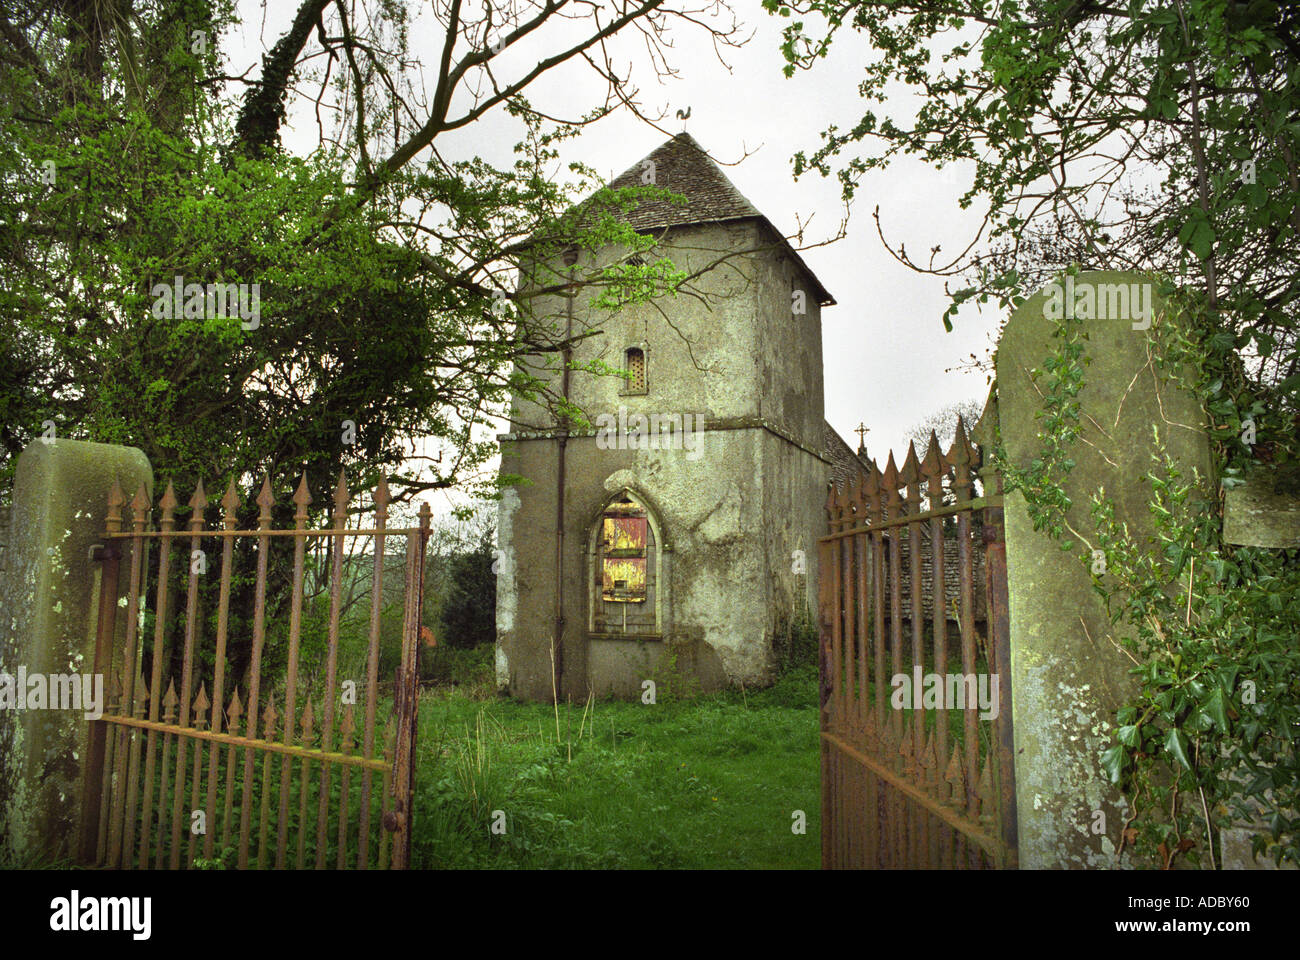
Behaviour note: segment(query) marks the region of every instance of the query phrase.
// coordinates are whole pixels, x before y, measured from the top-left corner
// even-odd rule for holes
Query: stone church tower
[[[501,435],[503,473],[523,476],[527,482],[506,492],[500,505],[497,598],[497,684],[519,698],[551,699],[553,637],[561,637],[554,656],[560,697],[640,696],[644,680],[689,676],[704,690],[772,679],[774,632],[806,603],[815,610],[817,538],[825,533],[826,484],[856,458],[823,419],[821,308],[835,302],[801,258],[685,132],[661,146],[611,183],[615,187],[638,185],[649,168],[657,185],[687,198],[685,207],[647,199],[627,217],[634,229],[659,238],[653,254],[690,273],[732,254],[695,282],[704,298],[679,295],[597,316],[583,294],[535,299],[534,316],[553,318],[561,334],[572,310],[574,328],[604,331],[575,345],[571,361],[631,370],[632,379],[572,372],[565,387],[558,363],[540,360],[528,372],[567,392],[593,429],[563,431],[546,409],[518,395],[513,399],[511,433]],[[611,261],[609,254],[574,251],[579,269]]]

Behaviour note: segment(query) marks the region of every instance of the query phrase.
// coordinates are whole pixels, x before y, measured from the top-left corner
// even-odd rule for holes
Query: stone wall
[[[543,436],[503,440],[503,471],[526,476],[533,482],[502,497],[497,541],[505,556],[497,579],[498,685],[527,700],[551,696],[550,639],[554,632],[556,575],[564,576],[564,630],[562,695],[584,700],[587,694],[633,696],[672,659],[708,691],[730,682],[753,684],[772,679],[771,646],[780,612],[797,610],[801,592],[815,588],[815,559],[799,573],[791,556],[799,549],[813,555],[814,532],[825,523],[821,506],[804,491],[824,488],[829,466],[811,451],[789,451],[790,442],[763,426],[716,422],[704,434],[704,456],[692,463],[678,450],[607,450],[598,448],[593,437],[570,437],[566,453],[564,565],[558,572],[555,563],[556,438]],[[662,555],[660,636],[635,639],[593,635],[588,626],[595,561],[589,547],[592,532],[607,503],[625,489],[649,510],[657,526],[656,544]]]
[[[0,505],[0,576],[3,576],[7,562],[7,543],[9,528],[9,522],[10,508],[6,505]]]
[[[944,600],[943,605],[947,619],[954,622],[959,619],[960,595],[959,543],[954,530],[949,536],[946,530],[943,545]],[[972,580],[973,610],[975,621],[985,621],[986,600],[983,546],[973,534],[971,546],[973,575]],[[934,601],[937,595],[933,580],[933,548],[927,532],[922,538],[921,561],[921,596],[924,615],[928,621],[932,616]],[[911,605],[911,542],[907,534],[899,536],[901,597],[905,617],[910,617]],[[888,561],[889,538],[886,538],[886,565]]]

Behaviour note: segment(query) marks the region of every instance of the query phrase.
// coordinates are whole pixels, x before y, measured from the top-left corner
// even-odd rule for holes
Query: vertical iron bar
[[[200,534],[204,521],[203,511],[207,501],[201,479],[190,502],[192,510],[189,525],[191,532],[189,558],[190,577],[188,586],[185,637],[183,655],[179,726],[189,727],[192,689],[193,656],[198,616],[198,567],[195,554],[200,554]],[[180,841],[188,738],[180,735],[177,739],[177,762],[173,792],[172,829],[170,868],[175,871],[180,866]],[[196,753],[200,752],[196,741]]]
[[[259,715],[261,660],[265,636],[265,602],[270,544],[270,537],[263,532],[270,529],[272,506],[274,502],[268,475],[256,500],[260,507],[258,526],[259,533],[256,575],[252,657],[249,669],[249,686],[247,710],[247,728],[251,737],[256,729]],[[254,749],[244,748],[244,782],[242,791],[239,866],[240,870],[247,869],[251,822],[252,794],[254,775]],[[259,853],[259,868],[266,866]],[[266,783],[262,784],[264,809]],[[269,754],[263,764],[269,763]]]
[[[833,554],[831,544],[825,540],[817,543],[819,572],[818,595],[819,729],[823,735],[829,731],[830,697],[832,682],[829,650],[832,602],[832,590],[828,572]],[[836,808],[835,804],[833,772],[833,746],[825,736],[820,736],[821,818],[821,866],[823,870],[834,869],[834,850],[832,841]],[[833,501],[834,488],[832,483],[828,494],[827,517],[831,516],[830,505]]]
[[[1015,786],[1015,759],[1012,709],[1009,628],[1009,607],[1006,550],[1003,523],[1003,508],[986,508],[984,523],[986,590],[986,613],[990,654],[995,660],[989,671],[999,676],[999,710],[995,725],[995,747],[993,753],[994,792],[998,809],[999,832],[1004,849],[1004,866],[1015,868],[1018,860],[1018,835]],[[1002,492],[1001,477],[995,479],[998,494]]]
[[[828,740],[823,737],[820,741],[821,815],[821,869],[833,869],[832,854],[830,839],[832,834],[834,817],[833,794],[833,785],[830,777],[831,755],[832,748]]]
[[[226,664],[226,653],[232,573],[234,536],[225,536],[223,540],[218,606],[218,613],[212,703],[211,729],[218,734],[222,731],[225,697],[224,687]],[[215,815],[220,750],[214,744],[210,751],[208,775],[207,807],[212,824],[205,837],[204,858],[213,858],[215,839]],[[240,500],[232,477],[222,500],[222,525],[228,531],[233,531],[237,525],[236,513]],[[229,785],[229,760],[234,751],[232,746],[227,752],[227,786],[226,803],[228,811],[230,806]],[[223,821],[223,829],[228,831],[229,811]]]
[[[878,530],[872,534],[872,562],[874,625],[875,693],[876,721],[874,735],[878,752],[888,721],[886,710],[890,685],[886,670],[885,609],[885,560],[884,533]],[[879,500],[875,512],[880,513]]]
[[[973,599],[973,566],[970,522],[973,485],[972,469],[975,464],[975,451],[968,439],[964,424],[959,417],[950,457],[954,470],[954,490],[958,506],[957,522],[961,640],[963,673],[967,677],[976,677],[976,660]],[[964,711],[965,797],[967,814],[974,820],[978,818],[979,751],[977,713],[979,704],[966,702]]]
[[[127,615],[129,619],[127,650],[132,663],[128,670],[132,692],[125,712],[136,718],[143,718],[143,704],[147,694],[142,675],[142,648],[143,638],[139,636],[147,547],[143,536],[149,513],[150,504],[145,485],[141,483],[132,502],[133,536],[131,543],[132,565],[128,595]],[[133,729],[130,733],[130,755],[128,765],[128,793],[122,842],[125,869],[132,869],[140,771],[140,752],[143,739],[143,731]]]
[[[117,792],[115,788],[114,767],[115,747],[118,741],[117,731],[111,729],[106,736],[106,748],[103,774],[101,779],[103,799],[101,803],[98,825],[97,864],[108,864],[110,852],[110,810],[114,805],[119,805]],[[108,699],[105,712],[109,715],[114,715],[121,696],[120,689],[120,681],[116,673],[111,673],[107,682]]]
[[[958,552],[963,674],[968,678],[976,675],[976,657],[973,612],[973,569],[971,543],[970,516],[968,510],[958,513]],[[977,785],[979,781],[977,703],[971,704],[966,696],[964,715],[965,784],[968,815],[975,819],[978,815],[978,794]]]
[[[258,869],[263,870],[268,869],[270,800],[272,779],[272,765],[273,755],[271,751],[263,751],[260,790],[261,795],[257,857]],[[277,735],[276,713],[273,701],[268,701],[263,717],[263,739],[270,741]],[[254,724],[254,717],[250,714],[250,730]],[[282,761],[287,764],[290,758],[285,756]]]
[[[333,749],[333,736],[338,646],[344,557],[345,535],[339,534],[333,538],[331,564],[330,605],[325,697],[323,707],[322,750],[328,752]],[[332,782],[332,764],[322,764],[318,811],[316,869],[324,869],[328,859],[328,850],[326,837],[329,793]],[[344,529],[347,522],[347,510],[348,492],[344,476],[341,471],[335,495],[331,526],[335,529]],[[346,777],[346,765],[341,772]]]
[[[128,768],[128,791],[123,840],[123,866],[128,870],[139,863],[134,861],[135,845],[134,831],[137,825],[137,806],[139,782],[141,770],[141,746],[143,742],[143,730],[131,730],[130,753]],[[147,691],[137,665],[136,675],[133,681],[136,689],[132,707],[132,717],[143,720]]]
[[[286,711],[284,717],[284,743],[293,743],[296,717],[296,704],[305,556],[305,538],[301,533],[306,530],[307,506],[311,501],[304,472],[292,501],[296,504],[295,519],[294,552],[288,660],[286,683]],[[281,761],[281,773],[276,868],[281,870],[285,867],[289,824],[289,795],[292,764],[287,756]]]
[[[371,593],[371,613],[368,651],[366,708],[363,732],[363,757],[368,760],[374,757],[375,728],[378,691],[379,636],[380,631],[386,522],[390,497],[386,478],[381,477],[374,493],[375,513],[374,562]],[[367,766],[362,773],[358,846],[358,868],[364,870],[369,867],[369,843],[371,808],[372,771]]]
[[[142,483],[131,504],[133,524],[132,553],[126,620],[126,633],[123,651],[123,697],[119,710],[123,716],[133,716],[136,688],[139,613],[138,606],[143,547],[142,535],[149,503]],[[131,830],[127,806],[134,807],[135,772],[131,757],[138,752],[136,730],[119,726],[117,735],[115,787],[111,823],[111,838],[108,862],[114,869],[123,866],[123,844],[126,843],[125,866],[130,867],[130,841],[123,836]],[[132,800],[127,799],[128,785]]]
[[[890,634],[892,677],[903,673],[901,586],[901,527],[892,527],[887,535],[888,541]],[[900,792],[891,786],[889,791],[892,853],[896,866],[901,865],[905,856],[906,832],[905,828],[906,806]],[[882,479],[887,521],[898,520],[902,514],[902,499],[899,493],[898,471],[891,452]],[[901,710],[893,710],[890,720],[888,743],[884,760],[893,771],[902,771],[902,758],[900,752],[904,735]]]
[[[854,728],[857,711],[857,705],[855,700],[856,670],[855,665],[856,609],[853,593],[853,537],[843,534],[839,540],[841,564],[840,583],[841,597],[843,673],[841,682],[843,687],[843,710],[840,721],[846,731]],[[846,490],[841,530],[849,529],[853,523],[851,506]]]
[[[305,843],[308,832],[307,814],[310,779],[310,759],[302,757],[299,766],[299,805],[297,827],[297,846],[295,864],[295,869],[303,870],[305,855]],[[313,737],[312,720],[312,705],[309,698],[301,722],[301,747],[311,748]],[[322,768],[328,765],[321,764]]]
[[[843,595],[842,586],[842,540],[836,539],[831,543],[833,558],[832,592],[833,602],[831,629],[831,671],[832,697],[831,722],[833,731],[840,732],[843,714],[843,673],[842,628]]]
[[[159,783],[159,801],[158,805],[159,825],[156,838],[155,869],[162,869],[167,845],[166,840],[170,831],[162,826],[167,819],[168,774],[170,761],[176,746],[177,735],[170,733],[165,733],[162,742],[162,765]],[[174,680],[169,679],[167,694],[163,698],[163,708],[162,723],[175,726],[176,716],[175,711],[176,699]]]
[[[232,842],[232,833],[234,782],[236,759],[236,747],[231,743],[226,750],[225,769],[224,805],[222,824],[222,841],[223,855]],[[240,736],[240,720],[242,713],[236,684],[229,709],[226,715],[226,725],[228,733],[232,736]],[[251,736],[252,726],[246,723],[247,736]]]
[[[168,599],[171,553],[171,537],[162,537],[160,544],[157,591],[155,605],[155,629],[151,655],[151,672],[148,719],[153,723],[159,720],[162,696],[162,667],[165,656],[165,629],[168,616]],[[152,805],[158,734],[151,728],[147,735],[143,809],[140,825],[139,865],[142,870],[149,865],[151,845],[155,839]],[[159,504],[162,509],[160,528],[161,532],[170,532],[174,526],[173,512],[177,501],[170,481]]]
[[[932,561],[932,611],[933,645],[935,672],[942,677],[948,673],[946,628],[947,620],[947,603],[945,557],[945,541],[941,518],[935,516],[930,522]],[[939,773],[948,756],[948,713],[945,708],[936,715],[934,736],[935,752]],[[930,482],[930,493],[932,505],[942,503],[942,478],[932,478]]]
[[[415,746],[418,729],[418,658],[420,621],[422,605],[423,559],[430,512],[427,503],[420,506],[421,530],[407,534],[406,593],[404,615],[402,665],[395,694],[398,699],[397,722],[397,742],[394,759],[393,776],[394,800],[392,810],[394,819],[392,868],[400,870],[409,867],[414,779]]]
[[[870,723],[870,668],[869,645],[870,641],[869,620],[871,613],[868,595],[869,580],[867,575],[868,555],[868,539],[866,534],[855,534],[853,540],[857,563],[857,579],[855,589],[858,634],[857,645],[859,664],[859,698],[857,719],[864,738]],[[865,515],[865,511],[859,509],[859,523]],[[865,748],[865,744],[860,741],[859,745]]]
[[[819,542],[818,547],[819,556],[818,619],[819,629],[818,638],[819,692],[820,729],[828,732],[830,728],[831,701],[833,686],[833,674],[831,664],[831,627],[833,604],[833,591],[831,577],[827,573],[832,569],[833,549],[831,542]]]
[[[202,809],[205,840],[212,835],[216,827],[216,818],[210,806],[205,809],[201,807],[203,793],[202,788],[204,740],[195,739],[193,765],[190,774],[191,789],[190,794],[190,822],[187,826],[188,838],[186,861],[187,867],[192,867],[198,850],[198,839],[194,831],[193,815],[195,811]],[[212,704],[205,705],[206,691],[201,681],[199,696],[195,703],[195,715],[192,726],[199,731],[207,726],[207,713]],[[217,744],[211,743],[208,748],[209,754],[215,758],[217,752]]]
[[[99,823],[103,794],[103,779],[106,767],[107,724],[101,719],[90,722],[81,828],[81,860],[88,864],[96,861],[100,838]],[[92,676],[102,676],[110,672],[115,621],[119,555],[110,540],[101,552],[100,605]]]
[[[351,765],[343,764],[340,771],[341,780],[337,848],[337,868],[341,870],[347,867],[347,846],[349,819],[349,798],[351,775]],[[340,729],[341,739],[341,752],[346,756],[351,755],[353,744],[354,720],[354,704],[346,704]]]
[[[392,772],[391,767],[383,771],[380,802],[381,806],[381,823],[387,823],[390,811],[390,801],[392,785]],[[389,865],[390,853],[390,839],[392,834],[385,830],[379,830],[378,869],[387,870]]]
[[[924,675],[924,630],[922,560],[922,521],[913,520],[907,524],[909,552],[909,588],[913,677]],[[910,752],[908,778],[916,785],[923,786],[921,773],[924,750],[926,713],[920,689],[914,689],[912,743]],[[914,444],[910,444],[900,479],[906,484],[906,513],[915,518],[921,511],[921,471]],[[928,847],[927,824],[923,807],[909,798],[912,868],[923,866],[923,850]]]

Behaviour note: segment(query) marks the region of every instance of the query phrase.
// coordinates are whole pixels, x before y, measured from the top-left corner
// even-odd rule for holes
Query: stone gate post
[[[1022,493],[1006,495],[1005,516],[1020,862],[1023,868],[1114,868],[1115,838],[1124,820],[1121,796],[1101,768],[1100,755],[1113,741],[1113,714],[1132,693],[1131,662],[1117,644],[1103,602],[1093,590],[1089,568],[1080,562],[1078,546],[1067,554],[1043,532],[1035,531]],[[1158,368],[1152,327],[1168,321],[1155,278],[1135,273],[1092,271],[1043,289],[1020,307],[1006,324],[996,352],[1000,435],[1010,464],[1025,469],[1038,453],[1045,376],[1036,384],[1029,374],[1055,352],[1058,311],[1074,309],[1086,338],[1084,383],[1078,394],[1082,432],[1068,454],[1077,462],[1063,486],[1072,503],[1066,519],[1075,530],[1091,535],[1090,496],[1102,489],[1114,501],[1116,521],[1126,522],[1135,543],[1144,544],[1153,524],[1146,504],[1151,491],[1143,478],[1153,468],[1154,424],[1165,447],[1190,480],[1193,467],[1210,485],[1210,447],[1200,402]],[[1106,832],[1093,832],[1097,810],[1105,815]]]
[[[130,498],[143,482],[152,497],[152,469],[139,449],[64,439],[39,439],[26,448],[18,459],[0,580],[0,685],[0,699],[8,694],[15,702],[0,708],[0,860],[19,864],[75,856],[79,829],[90,724],[84,710],[27,708],[29,689],[18,689],[17,678],[89,675],[93,670],[102,563],[91,558],[92,546],[103,543],[108,493],[115,479]],[[118,594],[125,589],[125,578],[119,579]]]

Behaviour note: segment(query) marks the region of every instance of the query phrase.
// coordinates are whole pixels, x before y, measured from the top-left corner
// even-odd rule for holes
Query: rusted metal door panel
[[[827,503],[829,533],[819,541],[820,583],[819,597],[824,868],[1014,868],[1017,862],[1014,755],[1011,707],[1005,549],[1002,534],[1001,481],[990,468],[980,472],[982,455],[960,422],[951,448],[944,454],[933,435],[923,460],[911,447],[900,470],[891,456],[883,472],[873,463],[846,489],[831,488]],[[984,496],[975,497],[976,476],[982,478]]]

